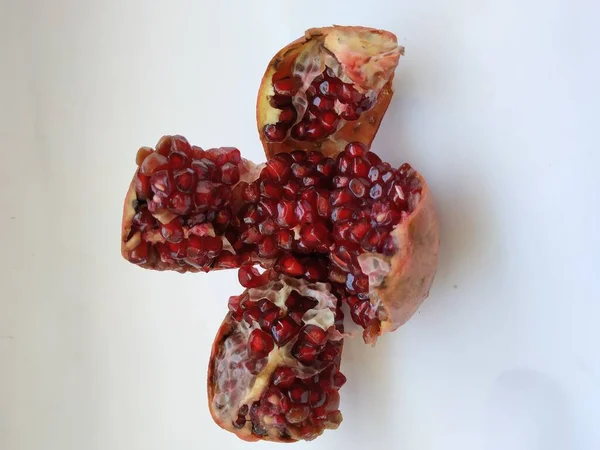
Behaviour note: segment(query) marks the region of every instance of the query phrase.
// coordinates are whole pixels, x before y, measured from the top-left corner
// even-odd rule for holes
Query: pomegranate
[[[396,36],[389,32],[370,28],[334,26],[307,30],[304,37],[291,43],[275,55],[268,66],[259,89],[257,104],[257,122],[260,137],[268,157],[290,149],[318,150],[327,155],[336,154],[348,141],[357,140],[369,146],[377,131],[392,96],[391,84],[395,68],[404,49],[398,45]]]
[[[339,410],[339,390],[346,380],[340,371],[343,325],[343,316],[338,298],[330,292],[330,287],[324,283],[317,283],[277,274],[274,279],[230,299],[229,310],[214,342],[208,370],[208,391],[209,407],[214,420],[222,427],[237,434],[242,439],[252,441],[261,439],[284,442],[314,439],[326,429],[336,429],[341,422],[342,416]]]
[[[138,167],[125,201],[121,250],[126,259],[145,268],[185,272],[239,267],[238,279],[246,291],[229,299],[229,310],[214,340],[208,375],[209,408],[216,423],[246,440],[267,440],[287,442],[312,439],[341,422],[338,391],[345,379],[340,371],[343,331],[341,305],[347,304],[352,320],[363,328],[364,341],[373,345],[379,336],[404,324],[428,295],[436,270],[439,239],[434,203],[424,178],[407,163],[394,169],[369,149],[392,95],[391,81],[402,50],[390,32],[360,27],[330,27],[306,31],[305,37],[287,46],[273,58],[263,78],[257,101],[258,129],[268,161],[257,166],[243,159],[236,148],[203,149],[189,145],[182,136],[164,136],[154,150],[144,147],[137,154]]]

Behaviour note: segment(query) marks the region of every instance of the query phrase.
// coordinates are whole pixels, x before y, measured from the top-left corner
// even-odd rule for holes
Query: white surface
[[[396,32],[407,50],[396,75],[396,95],[375,143],[379,153],[396,165],[407,159],[428,178],[440,210],[442,243],[440,269],[430,298],[409,324],[371,349],[356,340],[346,343],[343,368],[349,382],[342,390],[342,409],[345,419],[339,430],[293,448],[397,448],[409,450],[597,450],[600,446],[600,338],[598,137],[591,124],[598,121],[598,5],[592,1],[376,1],[372,3],[305,1],[302,8],[283,2],[185,2],[40,0],[0,2],[2,188],[0,194],[1,297],[0,302],[0,450],[106,450],[235,449],[249,446],[213,425],[206,405],[205,374],[210,345],[230,295],[239,292],[235,272],[184,276],[140,270],[120,259],[119,244],[122,199],[134,169],[135,149],[154,144],[162,133],[182,133],[199,146],[236,145],[250,158],[261,160],[254,118],[255,96],[266,63],[278,49],[300,35],[305,28],[333,23],[374,25]],[[276,448],[274,444],[258,443],[252,448]]]

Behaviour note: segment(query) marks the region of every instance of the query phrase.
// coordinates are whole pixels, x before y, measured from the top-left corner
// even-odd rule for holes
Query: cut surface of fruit
[[[318,150],[328,155],[335,154],[350,140],[359,140],[369,145],[374,137],[392,96],[391,82],[400,57],[405,49],[398,45],[396,36],[389,32],[370,28],[334,26],[307,30],[304,37],[286,46],[270,62],[263,78],[257,99],[257,120],[260,137],[268,157],[281,152],[289,152],[295,149]]]
[[[220,426],[235,433],[243,439],[251,441],[260,439],[286,442],[314,439],[326,429],[336,429],[342,419],[339,409],[339,390],[346,380],[340,371],[343,325],[343,316],[339,299],[329,292],[329,286],[323,283],[312,283],[282,275],[264,285],[247,290],[230,303],[230,309],[215,339],[208,369],[208,395],[211,414]]]

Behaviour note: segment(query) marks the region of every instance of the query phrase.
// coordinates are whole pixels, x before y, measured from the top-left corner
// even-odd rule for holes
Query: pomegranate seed
[[[274,142],[282,142],[285,138],[287,134],[287,129],[285,125],[286,124],[279,123],[275,124],[268,124],[264,126],[263,132],[267,140]]]
[[[320,119],[323,126],[328,133],[336,129],[339,122],[339,117],[335,112],[331,111],[326,111],[321,114]]]
[[[262,313],[262,314],[259,320],[259,324],[262,329],[267,332],[271,331],[275,322],[279,316],[279,309],[271,309],[266,312]]]
[[[155,220],[151,213],[149,212],[147,208],[143,208],[134,215],[133,220],[133,225],[138,229],[143,232],[147,229],[151,228],[155,224]]]
[[[241,153],[237,148],[233,147],[221,147],[219,150],[219,154],[217,160],[217,164],[222,165],[228,162],[236,165],[241,162]]]
[[[305,160],[306,156],[306,152],[305,152],[301,150],[295,150],[291,152],[290,155],[294,162],[301,162]]]
[[[302,199],[297,202],[295,208],[295,214],[298,223],[303,224],[308,223],[312,223],[315,219],[315,213],[314,208],[309,201]]]
[[[316,222],[316,223],[304,225],[301,229],[300,233],[302,242],[307,248],[315,248],[319,246],[327,245],[328,241],[328,230],[324,223],[320,222]]]
[[[338,188],[342,187],[346,187],[349,184],[350,178],[344,176],[340,176],[336,175],[333,179],[332,182],[333,186]]]
[[[383,193],[383,189],[381,185],[377,184],[374,184],[371,188],[369,194],[369,195],[372,199],[376,200],[382,197]]]
[[[350,172],[354,175],[358,177],[367,177],[369,173],[370,168],[370,164],[365,159],[359,158],[354,158],[351,163]]]
[[[230,296],[229,300],[228,301],[228,307],[229,311],[233,313],[241,310],[242,306],[241,307],[243,297],[241,296]]]
[[[333,159],[329,158],[325,158],[325,159],[319,162],[316,167],[317,171],[324,175],[325,177],[329,177],[334,174],[335,168],[335,162]]]
[[[277,233],[278,245],[278,246],[282,248],[287,250],[291,250],[293,245],[294,239],[294,235],[291,231],[287,230],[281,230]]]
[[[187,168],[174,172],[174,178],[177,189],[181,192],[187,193],[192,192],[195,182],[195,172],[191,168]]]
[[[345,152],[351,156],[354,157],[364,156],[367,152],[366,146],[363,144],[359,142],[352,142],[348,144],[347,144],[345,148]]]
[[[256,206],[252,204],[249,204],[244,207],[240,213],[243,223],[250,224],[254,224],[258,222],[261,218],[261,217]]]
[[[277,183],[284,183],[288,179],[290,171],[290,167],[288,161],[281,154],[277,155],[268,161],[263,171],[270,180]],[[261,176],[263,175],[261,172]]]
[[[277,212],[277,200],[268,198],[262,198],[258,203],[258,210],[263,216],[267,216],[274,217]]]
[[[221,179],[223,183],[230,185],[236,184],[239,181],[240,175],[238,167],[234,163],[227,162],[221,166],[222,177]]]
[[[340,372],[337,372],[334,376],[333,383],[333,387],[337,389],[339,389],[345,384],[347,380],[345,376]]]
[[[238,256],[233,254],[229,252],[222,252],[215,263],[215,268],[228,269],[238,267],[239,263],[238,260]],[[189,252],[189,246],[188,248],[188,254]]]
[[[180,152],[171,152],[168,157],[169,163],[169,167],[173,170],[180,169],[186,165],[188,161],[187,162],[187,157],[184,153]]]
[[[259,323],[262,314],[258,307],[253,307],[246,309],[243,313],[243,320],[247,322],[247,323],[251,325],[254,323]]]
[[[269,104],[274,108],[280,109],[284,107],[292,105],[292,97],[286,95],[276,94],[272,96],[271,96],[269,100]]]
[[[304,365],[312,365],[316,361],[318,353],[317,349],[307,344],[302,343],[298,341],[293,347],[291,352],[294,357],[300,362]]]
[[[160,192],[168,196],[172,191],[173,186],[172,185],[170,174],[167,170],[162,170],[153,174],[150,178],[150,183],[152,190],[156,193]]]
[[[248,353],[251,358],[255,359],[259,359],[264,358],[273,350],[274,346],[274,342],[270,335],[263,331],[259,329],[255,329],[250,333],[248,343]]]
[[[200,211],[205,210],[210,207],[214,206],[215,201],[214,192],[214,184],[209,181],[199,181],[196,188],[196,192],[194,196],[195,205]]]
[[[347,272],[350,271],[352,264],[352,256],[346,247],[340,246],[334,250],[334,252],[330,254],[330,258],[334,264],[336,264],[338,267]]]
[[[340,401],[340,397],[338,392],[334,390],[330,390],[327,395],[327,402],[325,406],[325,410],[328,412],[332,412],[338,410]]]
[[[382,163],[382,161],[376,154],[372,152],[368,152],[366,156],[368,160],[371,164],[373,166],[378,165]]]
[[[232,423],[233,427],[238,429],[243,428],[246,422],[246,418],[242,415],[238,415],[237,418],[232,421]]]
[[[188,239],[188,245],[186,250],[188,256],[194,258],[207,254],[204,248],[203,241],[200,237],[196,236],[190,236]]]
[[[239,237],[242,242],[246,244],[257,244],[262,241],[263,237],[256,226],[252,225],[242,230]]]
[[[183,229],[179,220],[176,218],[167,224],[162,224],[161,229],[161,234],[168,242],[177,243],[181,242],[184,236]]]
[[[307,153],[307,161],[308,161],[314,164],[317,164],[322,161],[324,157],[322,153],[318,151],[313,150]]]
[[[169,199],[168,209],[175,213],[182,215],[187,214],[191,211],[192,205],[192,199],[191,195],[180,192],[174,192]]]
[[[262,180],[260,186],[261,194],[268,198],[277,199],[281,198],[283,193],[281,187],[269,180]]]
[[[242,188],[242,199],[247,203],[255,203],[258,201],[260,194],[259,187],[257,182],[253,182],[248,184],[244,184]]]
[[[323,138],[326,134],[326,130],[320,122],[316,120],[311,120],[306,124],[305,133],[305,138],[309,140],[317,140]]]
[[[399,222],[401,218],[401,213],[394,208],[393,207],[391,202],[387,200],[381,200],[374,203],[371,207],[371,214],[374,221],[381,225],[388,225],[395,224]]]
[[[166,157],[162,155],[157,152],[153,152],[146,157],[140,166],[139,173],[143,175],[150,176],[155,172],[159,170],[168,166],[168,161]]]
[[[301,276],[304,272],[304,267],[292,254],[286,254],[279,258],[276,266],[280,269],[282,273],[293,276]]]
[[[289,125],[293,124],[296,120],[297,116],[296,110],[292,107],[291,106],[289,107],[285,107],[281,112],[279,116],[279,122],[285,124]]]
[[[286,344],[297,334],[300,329],[300,325],[299,325],[287,315],[276,320],[271,327],[271,332],[275,341],[278,346],[282,346]]]
[[[397,207],[403,210],[408,210],[408,203],[405,195],[401,186],[397,185],[391,185],[391,200],[395,203]]]
[[[148,256],[149,246],[147,242],[141,242],[137,247],[133,249],[129,255],[129,261],[135,264],[144,264],[148,261]]]
[[[278,203],[277,208],[277,223],[280,227],[284,227],[293,228],[296,224],[296,218],[294,210],[294,202],[287,200],[283,200]]]
[[[353,289],[358,292],[368,292],[369,288],[369,283],[368,278],[366,275],[360,274],[355,276],[354,281],[352,284]]]
[[[377,252],[380,242],[383,242],[387,237],[388,233],[380,228],[374,228],[369,231],[366,235],[362,241],[361,245],[364,250],[368,252]]]
[[[351,236],[353,241],[359,243],[363,239],[366,234],[371,228],[370,222],[365,219],[362,219],[354,225],[351,229]]]
[[[258,244],[258,252],[259,256],[266,258],[270,258],[275,256],[278,251],[276,239],[272,236],[268,236],[263,239],[263,241]]]
[[[181,242],[176,244],[174,243],[169,243],[168,245],[170,252],[170,256],[175,259],[181,259],[185,257],[186,255],[187,243],[184,241]]]
[[[323,81],[319,84],[318,89],[321,94],[327,97],[337,97],[337,96],[341,89],[341,82],[337,79],[330,79]]]
[[[213,258],[217,256],[221,251],[223,247],[223,242],[221,237],[217,236],[206,236],[202,238],[203,242],[203,246],[207,253],[207,257]]]
[[[381,180],[385,183],[386,183],[391,180],[394,176],[393,172],[391,171],[387,171],[381,174]]]
[[[340,153],[340,154],[337,159],[337,163],[338,171],[341,174],[346,174],[350,172],[350,165],[352,161],[352,160],[349,156],[344,153]]]
[[[367,186],[366,186],[364,181],[361,181],[361,179],[352,179],[349,184],[350,191],[358,198],[361,198],[365,196],[367,190]]]
[[[317,212],[319,216],[324,217],[328,217],[331,209],[329,201],[329,195],[328,191],[324,190],[316,190],[316,198]]]
[[[152,193],[150,182],[150,177],[149,177],[138,172],[135,178],[135,188],[138,198],[142,199],[146,199],[151,197]]]
[[[311,175],[314,171],[314,168],[310,165],[299,163],[294,163],[291,167],[292,172],[295,177],[300,178]]]
[[[215,219],[216,224],[227,226],[231,220],[231,218],[232,214],[230,209],[226,207],[226,209],[219,210],[216,215],[214,221]]]
[[[360,117],[360,115],[357,109],[354,105],[350,104],[347,104],[345,109],[341,112],[340,117],[345,120],[351,121],[356,120]]]
[[[277,367],[273,373],[272,380],[272,384],[282,389],[288,388],[294,383],[295,375],[292,369],[288,367]]]
[[[372,108],[375,103],[375,98],[373,97],[364,96],[359,105],[362,110],[363,111],[367,111]]]
[[[296,94],[301,84],[301,82],[298,78],[294,77],[288,77],[273,82],[273,88],[275,93],[288,96],[292,96]]]
[[[326,399],[326,395],[324,391],[320,387],[316,386],[312,388],[311,388],[309,401],[309,405],[314,408],[315,407],[319,407],[323,405],[325,403]]]
[[[191,166],[197,176],[199,180],[213,180],[217,181],[220,177],[220,171],[214,162],[207,159],[203,159],[202,161],[194,161]]]
[[[341,87],[338,94],[338,98],[340,102],[345,103],[350,103],[355,101],[356,97],[357,93],[358,94],[351,84],[348,84],[344,83]]]
[[[311,107],[312,111],[316,113],[324,111],[330,111],[334,109],[335,103],[334,99],[327,98],[323,96],[317,96],[312,99]]]
[[[306,123],[302,122],[300,122],[292,127],[291,131],[291,135],[294,139],[299,140],[304,140],[306,137]]]
[[[310,410],[308,406],[293,406],[285,415],[287,422],[291,424],[298,424],[306,420],[309,416]]]
[[[340,351],[339,347],[331,342],[328,342],[324,348],[321,352],[319,356],[319,360],[329,362],[334,362],[340,359]]]
[[[302,332],[301,339],[310,345],[317,348],[323,346],[326,342],[327,334],[325,330],[318,326],[314,325],[307,325]]]
[[[310,396],[310,391],[303,385],[299,384],[295,384],[288,390],[288,396],[291,401],[296,404],[308,404]]]
[[[351,219],[353,214],[353,210],[347,207],[339,207],[334,209],[333,209],[331,213],[331,220],[335,222],[343,222],[347,221]]]
[[[270,235],[274,234],[277,230],[278,228],[274,221],[268,218],[264,220],[259,224],[259,232],[264,235]]]
[[[369,171],[368,177],[371,182],[375,182],[379,180],[381,176],[381,174],[379,169],[377,166],[373,166]]]
[[[298,193],[300,189],[300,186],[298,182],[292,179],[293,180],[288,181],[283,187],[284,195],[284,197],[291,200],[295,199],[295,198]]]
[[[354,198],[351,193],[346,187],[341,189],[336,189],[331,193],[330,202],[332,206],[339,206],[348,204],[353,202]]]

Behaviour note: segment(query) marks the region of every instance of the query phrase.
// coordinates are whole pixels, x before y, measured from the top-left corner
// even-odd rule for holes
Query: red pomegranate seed
[[[282,188],[273,182],[269,180],[262,180],[260,186],[261,194],[268,198],[276,199],[280,199],[283,195]]]
[[[259,329],[255,329],[250,333],[248,343],[248,353],[251,358],[255,359],[259,359],[264,358],[273,350],[274,346],[273,340],[269,334]]]
[[[277,200],[269,198],[261,198],[258,204],[258,210],[263,216],[272,217],[276,216],[277,210]]]
[[[214,194],[215,192],[214,184],[209,181],[199,181],[196,188],[196,192],[194,196],[195,205],[199,210],[203,211],[209,208],[214,206],[215,200]]]
[[[283,189],[284,197],[290,200],[296,199],[295,198],[298,193],[300,189],[300,185],[299,184],[296,180],[292,179],[287,182],[283,187]]]
[[[266,235],[273,235],[278,229],[278,227],[272,219],[268,218],[262,221],[259,225],[259,230],[261,234]]]
[[[323,346],[326,342],[327,334],[325,330],[318,326],[314,325],[307,325],[302,331],[300,339],[313,346],[317,348]]]
[[[281,230],[277,232],[278,246],[282,248],[287,250],[291,250],[293,246],[294,238],[294,233],[288,230]]]
[[[304,267],[292,254],[286,254],[279,258],[276,266],[280,269],[282,273],[293,276],[301,276],[304,272]]]
[[[226,209],[219,210],[216,215],[214,220],[216,224],[223,225],[228,225],[231,220],[231,218],[232,214],[230,209],[228,208],[224,208]]]
[[[161,229],[161,234],[168,242],[177,243],[181,242],[184,236],[183,229],[179,220],[176,218],[167,224],[162,224]]]
[[[351,156],[354,157],[364,156],[367,152],[366,146],[363,144],[359,142],[352,142],[348,144],[347,144],[345,148],[345,152]]]
[[[315,113],[326,111],[330,111],[334,109],[335,103],[334,99],[327,98],[323,96],[317,96],[312,99],[311,108]]]
[[[240,175],[238,167],[234,163],[227,162],[221,166],[222,177],[221,181],[226,184],[231,185],[235,184],[239,181]]]
[[[354,105],[350,104],[348,104],[345,109],[341,112],[340,117],[345,120],[351,121],[356,120],[360,117],[360,115],[357,109]]]
[[[292,355],[300,362],[304,365],[312,365],[317,360],[318,350],[310,345],[298,341],[293,347],[291,351]]]
[[[290,165],[286,158],[281,154],[279,154],[272,158],[267,162],[266,166],[261,174],[261,177],[264,173],[271,181],[278,183],[284,183],[288,179],[290,172]]]
[[[344,206],[333,209],[331,213],[331,220],[334,222],[343,222],[347,221],[351,219],[353,214],[353,210],[351,208],[345,207],[342,207]]]
[[[251,325],[254,323],[259,323],[262,314],[259,308],[257,307],[251,307],[243,311],[243,320],[247,322],[247,323]]]
[[[152,192],[150,184],[150,177],[143,175],[137,171],[135,179],[135,188],[137,196],[141,199],[146,199],[152,197]]]
[[[138,229],[143,232],[147,229],[149,229],[153,226],[155,222],[154,218],[147,208],[143,208],[134,215],[133,220],[133,225]]]
[[[378,252],[379,244],[387,238],[388,234],[386,231],[380,228],[372,228],[366,235],[362,241],[361,245],[364,250],[368,252]]]
[[[252,225],[244,228],[240,233],[239,237],[242,242],[246,244],[257,244],[262,241],[263,237],[256,225]]]
[[[186,255],[187,244],[185,240],[181,242],[176,244],[174,243],[169,243],[168,245],[170,252],[170,256],[175,259],[181,259],[185,257]]]
[[[362,219],[354,225],[351,229],[351,233],[352,241],[359,243],[363,239],[366,234],[371,228],[369,221],[365,219]]]
[[[246,422],[246,418],[242,415],[238,415],[237,418],[232,421],[232,423],[233,427],[238,429],[243,428]]]
[[[344,246],[340,246],[334,250],[335,251],[330,254],[330,258],[334,264],[336,264],[338,267],[347,272],[351,270],[352,264],[352,256],[348,249]]]
[[[150,183],[152,190],[156,193],[160,192],[166,195],[170,195],[172,191],[173,187],[170,174],[167,170],[162,170],[153,174],[150,178]]]
[[[379,180],[380,180],[381,174],[379,169],[377,166],[373,166],[369,171],[368,177],[371,182],[375,182]]]
[[[297,115],[296,110],[291,106],[289,107],[285,107],[281,112],[279,116],[279,122],[284,124],[291,125],[296,121]]]
[[[321,114],[320,119],[323,126],[327,132],[331,132],[336,129],[339,122],[339,118],[337,114],[333,111],[326,111]]]
[[[324,156],[320,151],[317,151],[313,150],[307,153],[307,161],[308,161],[314,164],[317,164],[323,160]]]
[[[307,164],[299,163],[293,163],[291,167],[292,172],[295,177],[300,178],[311,175],[313,173],[314,169],[311,165]]]
[[[320,176],[312,175],[311,176],[307,176],[302,178],[302,184],[307,187],[317,186],[321,180]]]
[[[256,206],[252,204],[247,205],[240,211],[240,215],[243,223],[250,224],[255,224],[262,218]]]
[[[277,208],[277,224],[281,227],[292,228],[296,225],[295,206],[293,202],[289,200],[283,200],[278,203]]]
[[[264,271],[261,275],[258,270],[252,265],[246,264],[241,266],[238,272],[238,278],[241,285],[246,288],[252,288],[264,285],[268,282],[268,272]]]
[[[355,200],[351,193],[349,189],[344,188],[334,190],[331,194],[330,200],[331,206],[337,206],[346,205],[351,203]]]
[[[345,103],[351,103],[355,101],[358,94],[351,84],[344,83],[341,87],[338,94],[338,98],[340,102]]]
[[[173,152],[168,155],[169,164],[169,168],[172,170],[180,169],[186,165],[188,161],[187,162],[187,157],[184,153],[180,152]]]
[[[371,165],[374,166],[378,165],[382,163],[382,160],[376,154],[372,152],[368,152],[366,156]]]
[[[329,232],[326,226],[323,222],[315,222],[315,223],[304,225],[301,229],[300,234],[302,242],[307,248],[313,249],[320,246],[324,246],[328,244],[328,238]]]
[[[288,96],[292,96],[296,94],[301,84],[301,82],[298,78],[294,77],[288,77],[273,82],[273,88],[275,93]]]
[[[344,153],[340,153],[340,154],[337,159],[337,163],[338,173],[343,174],[348,174],[350,171],[350,166],[352,161],[353,161],[349,156]]]
[[[263,239],[263,241],[258,244],[258,252],[259,256],[266,258],[270,258],[275,256],[278,251],[276,237],[268,236]],[[260,225],[259,228],[260,230]]]
[[[383,193],[383,189],[381,185],[379,184],[374,184],[371,188],[369,194],[369,195],[372,199],[376,200],[382,197]]]
[[[320,122],[316,120],[311,120],[306,124],[305,131],[305,138],[309,140],[317,140],[323,138],[326,134],[326,130]]]
[[[281,123],[275,124],[268,124],[264,126],[263,132],[268,141],[275,142],[282,142],[285,138],[287,134],[287,129],[286,125]]]
[[[168,161],[166,157],[162,155],[157,152],[152,152],[144,159],[140,167],[139,172],[143,175],[150,176],[157,171],[167,167],[168,165]]]
[[[347,380],[346,378],[341,372],[337,372],[334,376],[333,381],[333,386],[334,388],[339,389],[345,384]]]
[[[354,280],[352,284],[353,289],[357,292],[368,292],[369,286],[368,276],[361,274],[354,276]]]
[[[204,248],[203,241],[200,237],[191,235],[188,239],[188,245],[186,251],[188,256],[195,258],[206,254],[206,250]]]
[[[250,183],[244,183],[242,187],[242,199],[247,203],[255,203],[258,201],[260,194],[259,187],[257,182]]]
[[[335,241],[345,241],[351,239],[351,231],[354,224],[348,223],[339,223],[334,225],[332,234]]]
[[[340,397],[338,391],[332,390],[330,390],[327,395],[327,402],[325,406],[325,410],[328,412],[332,412],[337,410],[339,409]]]
[[[269,100],[269,104],[274,108],[280,109],[284,107],[292,105],[292,97],[286,95],[276,94],[272,96],[271,96]]]
[[[314,208],[312,204],[307,200],[301,199],[296,204],[294,209],[296,218],[298,223],[303,224],[308,223],[312,223],[316,217]]]
[[[326,395],[324,391],[320,387],[316,386],[312,387],[314,388],[311,388],[309,401],[309,405],[314,408],[322,406],[325,403],[326,399]]]
[[[310,397],[310,392],[304,385],[300,384],[295,384],[288,390],[288,396],[291,401],[296,404],[308,404]]]
[[[310,408],[307,406],[293,406],[285,415],[287,422],[291,424],[298,424],[306,420],[309,416],[310,412]]]
[[[302,122],[300,122],[292,127],[291,131],[291,135],[294,139],[299,140],[304,140],[306,137],[306,123]]]
[[[305,160],[306,158],[306,152],[301,150],[295,150],[290,153],[290,155],[291,157],[294,162],[301,162]]]
[[[195,173],[190,167],[185,169],[179,170],[174,172],[174,176],[175,184],[178,190],[182,192],[187,193],[192,192],[195,184]]]
[[[280,347],[286,344],[297,334],[301,327],[293,320],[288,316],[284,316],[276,320],[271,327],[271,332],[276,343]]]
[[[399,222],[401,218],[401,212],[396,210],[393,205],[389,200],[381,200],[374,203],[371,207],[371,214],[374,221],[381,225],[388,225],[395,224]]]
[[[147,242],[141,242],[137,247],[133,249],[129,255],[129,259],[132,263],[137,264],[145,264],[148,260],[148,256],[149,246]]]
[[[220,176],[220,171],[214,162],[207,159],[204,159],[200,161],[194,161],[191,166],[197,176],[198,180],[217,180]]]
[[[271,309],[266,312],[262,313],[259,322],[260,327],[265,331],[268,332],[272,330],[274,324],[279,316],[279,309]]]
[[[338,188],[342,187],[346,187],[349,184],[350,178],[343,176],[335,175],[332,181],[333,186]]]
[[[367,187],[364,182],[357,178],[353,178],[350,182],[348,187],[354,196],[358,198],[361,198],[365,196],[367,189]]]
[[[217,236],[206,236],[202,238],[203,242],[203,246],[207,253],[207,257],[213,258],[217,256],[221,251],[223,247],[223,242],[221,237]]]
[[[229,300],[228,301],[228,308],[230,312],[234,313],[240,311],[242,308],[242,302],[244,298],[241,296],[230,296]]]
[[[367,177],[369,173],[370,168],[370,164],[365,159],[356,157],[352,161],[350,167],[350,172],[354,175],[358,177]]]
[[[295,377],[294,371],[288,367],[277,367],[273,373],[272,378],[272,384],[282,389],[289,388],[293,384]]]
[[[341,89],[341,82],[337,79],[329,79],[321,82],[318,87],[319,93],[327,97],[331,97],[336,98]]]
[[[322,174],[326,177],[328,177],[332,176],[335,170],[335,162],[333,159],[329,158],[325,158],[325,159],[319,162],[316,167],[317,171]]]
[[[218,257],[215,263],[215,268],[228,269],[238,267],[239,261],[238,255],[235,255],[229,252],[222,252]],[[189,252],[189,246],[188,248],[188,254]]]
[[[176,214],[183,215],[187,214],[191,211],[192,205],[192,198],[190,194],[186,194],[181,192],[174,192],[169,199],[168,209]]]

